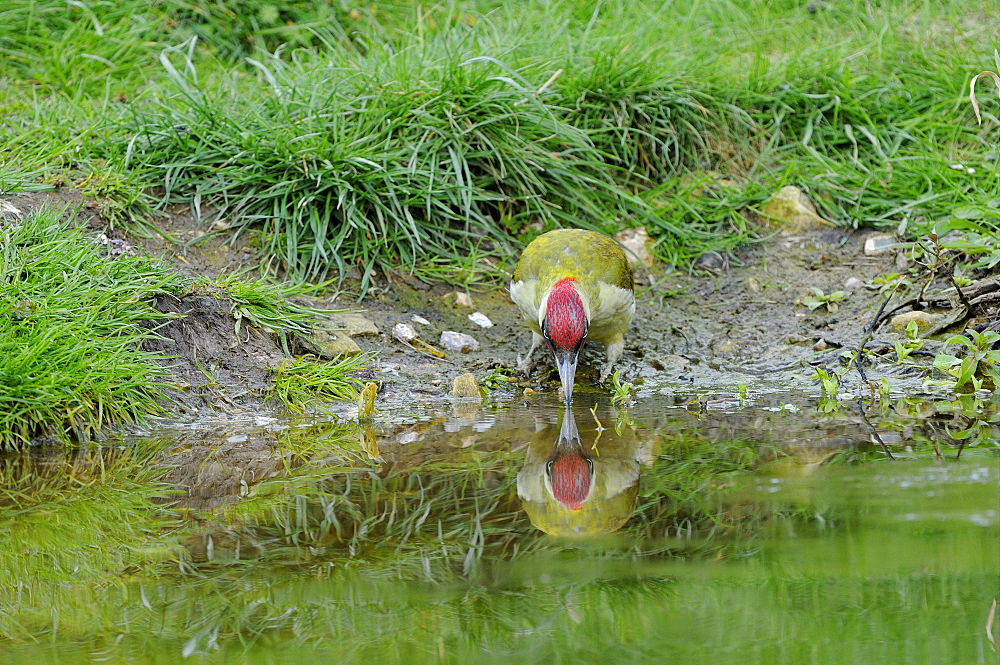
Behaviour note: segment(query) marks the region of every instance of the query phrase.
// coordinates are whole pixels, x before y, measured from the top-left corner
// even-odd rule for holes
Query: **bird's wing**
[[[591,314],[591,336],[596,339],[601,339],[609,334],[618,333],[624,333],[628,328],[634,316],[635,310],[635,298],[632,290],[609,284],[601,281],[598,286],[599,290],[599,297],[591,306],[595,308]]]
[[[510,286],[510,296],[513,302],[517,305],[524,315],[528,323],[534,327],[538,327],[538,304],[536,300],[536,296],[538,281],[537,279],[524,279],[526,280],[513,281]]]

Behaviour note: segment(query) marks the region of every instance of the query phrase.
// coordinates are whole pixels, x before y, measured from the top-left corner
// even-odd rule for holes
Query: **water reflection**
[[[737,652],[752,662],[987,662],[983,626],[998,583],[998,454],[995,425],[979,425],[984,442],[958,456],[936,432],[973,431],[949,406],[906,419],[897,408],[867,414],[896,461],[890,462],[855,410],[830,413],[784,408],[785,399],[721,409],[711,402],[694,414],[681,404],[648,401],[621,414],[608,404],[578,403],[572,412],[552,400],[499,405],[451,401],[392,422],[384,413],[372,423],[314,420],[206,422],[135,437],[112,449],[87,448],[67,454],[0,456],[0,659],[4,664],[104,660],[174,663],[189,655],[199,662],[439,662],[442,648],[453,661],[558,661],[566,653],[586,662],[627,649],[631,660],[657,663],[666,652],[687,663],[720,662]],[[619,530],[609,538],[551,538],[546,533],[583,536]]]
[[[526,514],[535,527],[551,535],[582,536],[608,533],[623,527],[636,507],[642,462],[652,464],[653,454],[637,437],[634,425],[606,406],[601,413],[596,409],[581,414],[581,421],[593,423],[590,427],[579,428],[573,407],[566,406],[557,433],[554,425],[548,425],[534,435],[527,446],[525,463],[517,475],[517,490]],[[602,418],[616,425],[612,428],[605,428],[600,424]]]

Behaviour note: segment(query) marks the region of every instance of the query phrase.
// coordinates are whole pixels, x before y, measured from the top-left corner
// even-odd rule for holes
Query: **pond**
[[[484,403],[420,397],[384,410],[368,425],[330,415],[282,418],[246,415],[180,424],[168,422],[68,454],[42,451],[0,458],[0,649],[3,664],[102,662],[177,663],[376,662],[995,663],[999,660],[986,629],[991,604],[1000,594],[1000,455],[994,423],[997,403],[969,398],[940,402],[902,399],[831,404],[794,392],[712,398],[650,393],[631,406],[615,408],[606,395],[579,394],[571,412],[546,395]]]

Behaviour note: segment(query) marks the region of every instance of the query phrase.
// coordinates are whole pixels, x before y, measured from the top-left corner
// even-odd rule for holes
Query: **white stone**
[[[479,350],[479,344],[477,340],[471,336],[466,334],[452,331],[443,331],[440,337],[440,346],[450,351],[455,351],[465,353]]]
[[[411,325],[404,323],[397,323],[392,330],[392,336],[398,340],[408,344],[418,337],[416,330]]]
[[[893,249],[897,241],[894,236],[885,234],[879,234],[868,237],[865,241],[864,248],[864,254],[870,256],[880,255]]]
[[[493,327],[493,322],[485,315],[478,311],[469,315],[468,319],[482,328],[486,328]]]

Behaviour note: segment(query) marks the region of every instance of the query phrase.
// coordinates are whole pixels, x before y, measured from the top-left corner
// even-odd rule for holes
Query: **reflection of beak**
[[[576,371],[579,354],[578,350],[567,351],[560,349],[554,350],[554,359],[560,378],[565,398],[565,402],[567,406],[571,403],[572,393],[574,385]]]

